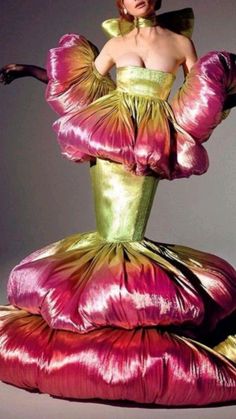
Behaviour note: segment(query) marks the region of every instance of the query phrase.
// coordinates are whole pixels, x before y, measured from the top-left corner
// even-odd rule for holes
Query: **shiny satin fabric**
[[[86,333],[91,330],[108,325],[128,329],[143,326],[164,326],[169,330],[180,330],[181,334],[195,338],[207,337],[209,332],[215,328],[219,321],[235,310],[236,274],[233,268],[221,258],[192,248],[161,242],[152,242],[146,238],[138,242],[106,242],[95,232],[74,235],[35,252],[15,266],[11,272],[8,284],[8,299],[11,304],[35,314],[40,314],[52,328],[80,333]]]
[[[171,105],[177,121],[181,126],[200,143],[205,142],[210,136],[215,127],[229,114],[230,111],[222,112],[222,106],[227,96],[236,88],[236,55],[225,51],[220,52],[216,51],[210,51],[198,60],[187,75],[184,85],[178,91],[171,102]]]
[[[47,68],[57,68],[56,72],[49,71],[50,87],[46,99],[58,109],[70,109],[52,124],[63,156],[75,162],[93,161],[97,158],[109,159],[123,164],[126,169],[137,175],[147,175],[154,172],[161,179],[171,180],[205,173],[209,166],[208,154],[202,143],[209,138],[214,128],[230,113],[222,111],[225,99],[236,86],[236,55],[223,51],[213,51],[201,57],[191,69],[185,81],[170,103],[168,103],[168,98],[176,76],[171,73],[134,66],[117,68],[116,84],[112,84],[109,76],[101,76],[94,66],[94,52],[89,43],[77,35],[65,35],[66,45],[50,50]],[[83,106],[78,105],[79,96],[87,96]],[[57,78],[61,68],[64,79]],[[75,83],[71,77],[71,72],[76,74]],[[71,84],[68,91],[66,76]],[[72,92],[75,87],[76,101]],[[59,93],[56,91],[60,85]]]
[[[181,157],[181,176],[185,176],[194,162],[197,174],[206,165],[207,157],[203,147],[194,140],[177,122],[170,106],[165,99],[168,97],[175,78],[174,74],[132,66],[117,68],[117,88],[107,95],[103,96],[79,111],[70,112],[54,122],[53,128],[57,133],[63,156],[76,161],[83,161],[98,157],[112,160],[123,164],[126,169],[137,175],[146,175],[154,172],[161,178],[171,178],[177,160],[175,140],[170,136],[174,128],[185,137],[185,148],[180,151],[185,151],[185,160]]]
[[[101,76],[93,65],[98,49],[83,37],[73,34],[68,34],[61,38],[59,47],[51,50],[48,59],[49,82],[46,93],[46,101],[62,116],[54,124],[63,155],[75,162],[89,161],[97,224],[96,231],[71,235],[35,251],[23,259],[11,271],[7,287],[9,305],[0,307],[0,379],[23,388],[32,389],[58,396],[78,399],[95,398],[110,400],[125,400],[162,405],[199,406],[236,400],[235,321],[223,331],[222,324],[236,314],[236,271],[228,262],[218,256],[185,246],[149,240],[144,234],[159,179],[171,179],[204,173],[208,166],[207,153],[201,144],[225,115],[222,111],[224,99],[235,87],[235,55],[225,52],[211,52],[199,60],[171,104],[167,101],[175,78],[171,73],[130,66],[118,69],[116,86],[108,76]]]
[[[98,53],[98,48],[81,35],[75,34],[65,34],[60,39],[57,47],[49,50],[45,65],[49,81],[46,87],[45,94],[45,99],[54,111],[60,115],[62,115],[75,109],[79,109],[83,107],[114,89],[115,85],[110,76],[101,76],[94,67],[94,61]]]
[[[130,330],[123,330],[119,328],[102,328],[83,335],[59,330],[51,330],[40,316],[30,314],[25,311],[10,306],[4,307],[0,305],[0,376],[2,380],[27,389],[37,389],[43,393],[48,393],[55,396],[79,399],[129,400],[141,403],[153,403],[158,405],[185,406],[200,406],[215,402],[220,403],[236,399],[236,366],[221,355],[202,344],[191,339],[184,337],[155,328],[141,328]]]
[[[192,8],[183,8],[185,9],[176,10],[161,14],[159,12],[156,18],[156,22],[159,26],[164,27],[173,31],[184,35],[191,38],[193,30],[194,22],[194,14]],[[112,18],[104,21],[101,26],[106,35],[110,38],[119,36],[124,35],[128,33],[136,27],[142,27],[153,26],[154,23],[152,18],[149,23],[147,18],[140,17],[136,19],[138,20],[128,21],[124,19],[116,18]]]
[[[228,262],[217,256],[181,245],[151,241],[144,237],[145,230],[158,180],[155,176],[138,177],[127,171],[118,163],[98,159],[90,168],[98,227],[97,231],[71,235],[34,252],[25,258],[11,270],[7,288],[10,305],[0,307],[0,379],[23,388],[34,389],[61,397],[115,400],[121,399],[163,405],[202,405],[236,400],[236,374],[235,351],[229,350],[229,335],[208,344],[209,337],[223,320],[236,311],[236,272]]]
[[[227,358],[231,360],[236,364],[236,334],[232,335],[230,335],[223,341],[214,347],[214,350],[223,355]]]
[[[130,66],[118,67],[117,72],[116,81],[117,91],[133,95],[139,95],[151,100],[156,98],[157,99],[166,100],[168,97],[176,77],[174,74],[161,71],[153,70],[135,66],[128,65]],[[138,117],[136,122],[139,122]]]
[[[144,235],[158,181],[154,176],[138,177],[128,172],[119,164],[99,159],[90,169],[93,188],[97,226],[96,232],[73,235],[37,251],[31,254],[12,270],[8,283],[8,297],[11,304],[35,314],[41,314],[50,327],[82,333],[104,326],[113,326],[127,329],[143,326],[165,326],[169,328],[181,326],[181,332],[191,337],[202,337],[214,329],[219,321],[231,313],[236,307],[236,272],[232,266],[219,257],[184,246],[150,241]]]
[[[99,159],[96,162],[90,169],[95,203],[95,209],[97,229],[98,234],[104,239],[111,242],[132,241],[139,241],[143,239],[145,230],[159,179],[153,176],[135,176],[124,170],[123,165]]]

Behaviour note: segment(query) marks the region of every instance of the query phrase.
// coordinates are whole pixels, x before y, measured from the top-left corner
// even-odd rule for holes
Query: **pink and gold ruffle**
[[[137,175],[157,174],[159,178],[168,180],[204,174],[210,165],[207,152],[201,144],[210,137],[213,130],[229,113],[223,111],[224,102],[229,94],[235,89],[236,79],[236,55],[225,51],[212,51],[203,56],[195,63],[183,84],[169,104],[167,100],[175,79],[175,74],[133,66],[117,68],[116,86],[108,76],[100,76],[94,65],[94,48],[85,38],[78,35],[69,34],[62,37],[59,48],[50,49],[47,67],[50,81],[46,94],[46,99],[62,116],[53,124],[63,156],[75,162],[82,162],[102,158],[121,163],[129,170]]]
[[[60,330],[52,330],[40,316],[31,314],[10,306],[0,307],[0,376],[2,380],[27,389],[37,389],[43,393],[48,393],[55,396],[79,399],[127,400],[143,403],[153,403],[159,405],[169,405],[200,406],[215,402],[219,403],[236,399],[236,365],[229,361],[222,355],[202,344],[191,339],[152,327],[129,330],[106,328],[95,330],[87,334],[81,334]]]
[[[124,169],[123,165],[99,159],[90,168],[95,199],[97,231],[69,236],[35,251],[23,259],[11,271],[7,288],[9,305],[0,307],[0,379],[20,387],[39,390],[56,396],[80,399],[95,398],[110,400],[124,400],[165,405],[202,405],[236,400],[236,369],[235,340],[236,302],[236,271],[229,263],[218,256],[185,246],[148,240],[144,234],[158,180],[155,176],[136,176]]]
[[[120,242],[108,242],[100,237],[97,232],[76,234],[37,251],[31,254],[13,269],[10,275],[8,285],[8,296],[10,304],[34,314],[40,314],[51,328],[66,330],[83,334],[101,327],[110,326],[127,329],[132,329],[137,327],[158,326],[172,329],[181,326],[181,333],[195,338],[204,334],[208,336],[209,331],[214,330],[219,321],[231,313],[236,307],[236,273],[232,266],[219,257],[184,246],[155,242],[148,240]]]
[[[179,178],[204,173],[208,167],[208,155],[202,144],[226,115],[223,111],[224,100],[235,89],[236,69],[236,55],[223,51],[211,51],[198,60],[170,104],[168,99],[175,77],[172,73],[131,66],[118,68],[116,86],[109,76],[101,76],[93,65],[98,50],[81,35],[67,34],[60,39],[59,46],[50,50],[47,65],[49,80],[45,96],[46,100],[61,117],[53,124],[63,155],[76,162],[90,161],[97,222],[97,231],[69,236],[30,254],[11,270],[8,285],[9,306],[0,306],[0,380],[28,389],[34,389],[57,396],[80,399],[97,398],[111,400],[119,399],[164,405],[192,405],[197,406],[236,400],[236,271],[229,263],[218,256],[185,246],[151,241],[143,236],[158,180]]]
[[[46,64],[46,68],[49,81],[46,88],[45,95],[45,99],[49,104],[58,114],[62,115],[75,109],[79,109],[87,105],[101,96],[105,95],[116,87],[109,75],[101,77],[94,67],[93,63],[98,53],[98,48],[81,35],[73,34],[65,34],[60,38],[58,47],[50,49],[47,56]]]

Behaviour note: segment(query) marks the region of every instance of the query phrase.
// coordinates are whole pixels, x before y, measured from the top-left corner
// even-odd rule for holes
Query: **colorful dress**
[[[59,40],[59,46],[49,51],[47,66],[49,80],[45,96],[47,101],[60,116],[53,124],[63,156],[75,162],[89,161],[97,224],[96,231],[73,234],[32,253],[11,270],[7,288],[9,305],[0,306],[0,379],[7,383],[65,398],[86,399],[126,400],[163,405],[205,405],[236,400],[236,271],[228,262],[218,256],[178,244],[156,242],[145,237],[145,230],[158,183],[163,179],[173,180],[203,174],[208,169],[208,155],[202,144],[228,113],[223,112],[224,101],[236,87],[236,56],[226,51],[212,51],[198,59],[170,104],[168,99],[175,77],[172,73],[133,66],[117,67],[116,84],[109,75],[101,76],[93,65],[98,49],[81,35],[67,34]],[[171,13],[183,22],[190,22],[188,9]]]

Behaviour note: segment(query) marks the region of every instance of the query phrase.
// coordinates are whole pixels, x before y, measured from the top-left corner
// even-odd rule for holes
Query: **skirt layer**
[[[103,328],[83,335],[66,331],[52,330],[40,316],[27,313],[12,306],[0,306],[0,378],[4,381],[28,389],[37,389],[43,393],[48,393],[55,396],[81,399],[98,398],[109,400],[128,400],[143,403],[152,403],[164,405],[203,405],[236,400],[236,365],[212,349],[194,340],[154,328],[140,328],[128,331],[116,328]]]
[[[169,243],[154,242],[146,238],[140,241],[126,242],[106,242],[95,232],[75,234],[34,252],[14,267],[10,274],[8,285],[8,296],[10,304],[34,314],[40,314],[51,328],[81,333],[85,333],[101,327],[110,326],[128,329],[139,327],[160,326],[172,331],[181,329],[181,333],[193,338],[202,337],[214,329],[218,322],[236,309],[236,271],[228,262],[217,256],[188,247]]]

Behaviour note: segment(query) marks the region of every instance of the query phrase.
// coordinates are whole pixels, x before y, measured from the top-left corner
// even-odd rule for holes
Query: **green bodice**
[[[130,172],[121,164],[108,160],[97,158],[95,163],[90,169],[94,194],[97,231],[102,238],[108,241],[138,241],[143,239],[147,222],[149,217],[158,181],[160,180],[156,175],[138,176]],[[120,99],[124,100],[128,106],[132,115],[138,122],[141,114],[146,110],[148,106],[154,106],[157,115],[155,116],[153,111],[152,115],[157,123],[159,116],[159,108],[160,104],[164,108],[166,115],[171,115],[171,110],[166,100],[169,95],[172,86],[175,79],[175,75],[171,73],[134,66],[117,67],[117,91],[126,96]],[[150,98],[154,100],[152,105],[150,105]],[[121,117],[125,119],[126,114]]]
[[[176,77],[173,73],[165,72],[160,70],[150,69],[138,66],[128,65],[130,66],[118,67],[117,69],[116,76],[116,80],[117,90],[126,93],[139,95],[147,97],[151,97],[155,99],[159,99],[166,100],[168,97]]]
[[[90,168],[95,204],[95,210],[97,226],[97,230],[100,236],[108,241],[138,241],[143,239],[146,226],[150,213],[157,185],[159,178],[152,176],[137,176],[127,171],[121,164],[101,159],[96,159],[96,163]]]

